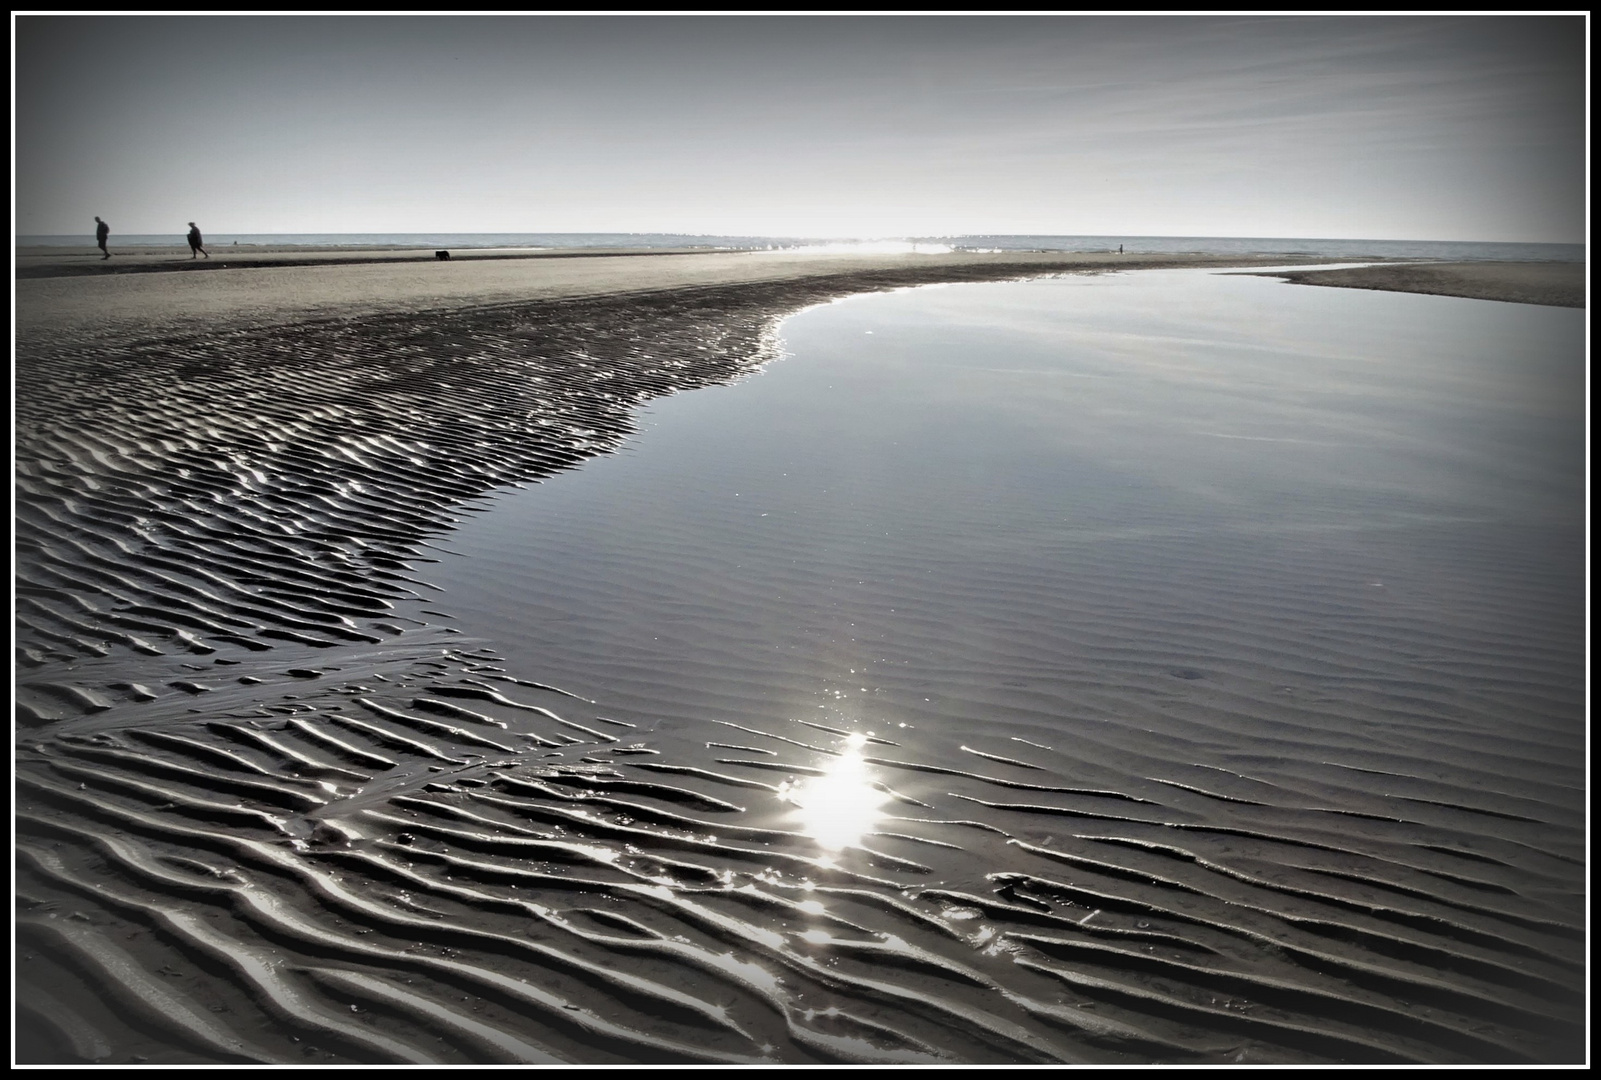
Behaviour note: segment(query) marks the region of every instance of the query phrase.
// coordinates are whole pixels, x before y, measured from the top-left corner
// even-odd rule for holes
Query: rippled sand
[[[1583,827],[1561,662],[1531,653],[1512,664],[1550,706],[1517,735],[1485,732],[1456,749],[1452,780],[1432,778],[1416,744],[1397,733],[1389,754],[1320,724],[1317,706],[1270,723],[1263,759],[1317,761],[1356,745],[1364,766],[1270,782],[1245,771],[1183,769],[1181,740],[1118,732],[1077,747],[707,719],[703,754],[653,740],[606,706],[509,666],[491,644],[462,642],[427,582],[436,540],[491,487],[547,475],[618,446],[642,400],[735,377],[771,355],[774,317],[835,295],[946,276],[1003,277],[1025,271],[993,264],[962,272],[893,269],[813,279],[272,324],[265,320],[202,336],[26,335],[18,366],[17,970],[21,1061],[194,1062],[706,1062],[1575,1061],[1583,1052]],[[858,846],[829,849],[793,808],[854,805],[885,815]],[[1172,685],[1228,673],[1171,668]]]

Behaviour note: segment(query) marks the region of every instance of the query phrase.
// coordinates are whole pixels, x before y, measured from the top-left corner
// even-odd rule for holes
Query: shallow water
[[[430,569],[462,631],[667,735],[689,719],[819,719],[877,729],[911,725],[961,738],[1073,740],[1084,723],[1142,726],[1169,717],[1169,734],[1203,722],[1223,741],[1189,765],[1256,750],[1257,725],[1288,699],[1324,698],[1355,679],[1367,688],[1343,706],[1341,739],[1374,725],[1457,725],[1478,737],[1504,723],[1468,686],[1495,674],[1540,684],[1540,712],[1576,738],[1582,485],[1582,314],[1519,305],[1303,288],[1250,276],[1180,271],[926,289],[835,302],[785,321],[787,358],[742,383],[657,401],[626,450],[507,497],[450,536],[448,547],[466,555]],[[1427,706],[1384,700],[1385,686],[1433,687]],[[1542,657],[1539,677],[1506,668],[1525,649]]]

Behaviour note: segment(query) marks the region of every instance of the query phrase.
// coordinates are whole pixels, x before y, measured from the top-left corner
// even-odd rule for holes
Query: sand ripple
[[[427,564],[455,519],[493,486],[535,479],[617,446],[646,398],[734,377],[771,355],[773,315],[884,279],[517,306],[468,313],[313,324],[90,351],[32,342],[18,370],[18,984],[26,1060],[220,1062],[688,1062],[1573,1061],[1583,1051],[1583,927],[1576,901],[1583,826],[1566,801],[1435,781],[1404,751],[1382,768],[1320,766],[1299,785],[1134,752],[1112,731],[1069,752],[1017,738],[905,744],[836,727],[704,721],[707,755],[678,760],[599,704],[504,667],[499,653],[450,633],[448,614],[428,608]],[[782,794],[855,754],[882,800],[881,817],[859,844],[831,853],[798,827]],[[1318,756],[1312,725],[1255,705],[1268,737]],[[1493,751],[1537,770],[1562,748],[1486,734]]]

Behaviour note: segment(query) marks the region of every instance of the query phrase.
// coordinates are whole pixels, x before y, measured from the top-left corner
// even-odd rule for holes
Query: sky
[[[1587,86],[1585,17],[572,17],[60,16],[13,16],[15,230],[21,235],[92,233],[96,214],[122,234],[181,234],[194,219],[210,234],[300,232],[648,232],[830,238],[980,234],[1227,236],[1583,243],[1586,237]]]

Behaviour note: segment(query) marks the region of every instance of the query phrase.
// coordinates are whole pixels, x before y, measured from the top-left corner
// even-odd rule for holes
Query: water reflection
[[[823,775],[781,785],[779,797],[795,806],[802,831],[827,850],[835,852],[854,845],[878,822],[881,806],[889,797],[873,781],[860,752],[868,740],[861,733],[847,736],[839,757],[830,764]]]

